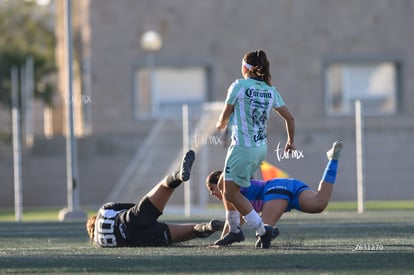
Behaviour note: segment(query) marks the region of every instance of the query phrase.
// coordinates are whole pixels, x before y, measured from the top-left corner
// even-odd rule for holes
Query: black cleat
[[[209,222],[195,225],[194,228],[195,236],[198,238],[206,238],[217,231],[219,231],[223,230],[225,222],[223,221],[213,219]]]
[[[280,232],[278,228],[269,226],[265,226],[266,232],[264,235],[260,236],[261,235],[256,235],[257,239],[255,246],[257,248],[262,248],[266,249],[270,247],[271,241],[275,239],[279,234],[279,232]]]
[[[188,180],[189,180],[192,166],[195,159],[195,154],[193,150],[189,150],[185,155],[182,161],[182,162],[179,173],[180,176],[182,181],[184,182]]]
[[[272,241],[278,236],[280,232],[278,228],[274,227],[273,228],[272,235],[271,239]],[[262,244],[261,242],[260,235],[256,235],[257,240],[255,244],[256,249],[257,248],[261,248]]]
[[[225,246],[230,245],[235,242],[241,242],[245,240],[244,234],[241,230],[239,233],[230,232],[225,235],[222,239],[217,240],[214,244],[214,245],[221,246]]]

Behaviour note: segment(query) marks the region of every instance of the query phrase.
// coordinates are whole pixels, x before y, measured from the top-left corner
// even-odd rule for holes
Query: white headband
[[[248,70],[251,70],[255,67],[249,64],[243,59],[242,61],[242,65],[246,67]]]

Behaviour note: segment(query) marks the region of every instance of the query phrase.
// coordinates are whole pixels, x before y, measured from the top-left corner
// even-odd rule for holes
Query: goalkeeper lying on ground
[[[340,140],[333,143],[332,148],[327,152],[328,162],[317,191],[313,190],[306,184],[296,179],[277,178],[267,181],[251,180],[251,185],[246,188],[241,188],[241,193],[251,202],[253,207],[257,212],[261,212],[261,216],[267,230],[265,235],[257,237],[256,247],[261,248],[269,248],[272,240],[279,234],[279,230],[273,227],[278,221],[284,213],[294,209],[307,213],[320,213],[325,209],[329,202],[336,178],[338,161],[344,142]],[[225,225],[221,239],[217,240],[214,244],[218,246],[223,246],[238,242],[244,241],[244,235],[240,228],[241,222],[240,214],[236,211],[226,211],[227,220],[231,222]],[[209,174],[206,180],[206,184],[212,196],[222,201],[222,171],[217,171]]]
[[[146,246],[167,246],[174,243],[186,241],[195,238],[204,238],[209,236],[215,232],[223,229],[224,222],[217,220],[212,220],[208,223],[196,224],[178,224],[158,222],[158,218],[162,213],[169,199],[176,187],[189,179],[192,166],[195,156],[194,152],[191,150],[184,156],[180,170],[168,176],[159,183],[136,204],[130,203],[108,203],[102,206],[96,215],[88,219],[86,226],[91,242],[97,244],[102,247],[114,247],[127,246],[131,247]]]

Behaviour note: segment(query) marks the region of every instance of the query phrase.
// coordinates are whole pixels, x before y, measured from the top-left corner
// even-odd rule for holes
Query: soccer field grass
[[[219,232],[206,239],[198,239],[165,248],[118,248],[104,249],[89,245],[83,223],[39,222],[0,222],[0,273],[47,273],[54,274],[67,273],[110,274],[123,273],[164,274],[242,274],[301,274],[409,274],[414,272],[414,230],[413,211],[398,211],[368,211],[362,215],[351,211],[328,211],[322,214],[311,215],[296,212],[285,215],[278,225],[281,233],[268,250],[254,249],[255,240],[253,232],[245,228],[246,241],[224,248],[215,249],[206,247],[219,237]],[[183,222],[189,221],[183,218]]]

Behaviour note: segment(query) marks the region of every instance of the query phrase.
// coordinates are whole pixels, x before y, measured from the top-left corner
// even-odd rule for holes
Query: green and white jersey
[[[226,104],[234,105],[234,110],[230,118],[229,125],[232,130],[232,144],[250,147],[258,147],[267,145],[267,127],[269,115],[272,108],[278,108],[286,105],[274,86],[268,86],[266,82],[252,78],[248,79],[239,79],[232,83],[228,90],[226,101]]]

